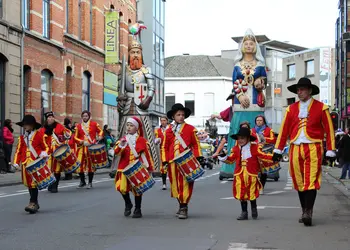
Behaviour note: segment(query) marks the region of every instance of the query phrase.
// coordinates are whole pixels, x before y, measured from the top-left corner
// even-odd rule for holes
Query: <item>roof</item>
[[[165,77],[218,77],[222,76],[231,78],[233,69],[233,60],[219,57],[221,56],[194,55],[182,55],[178,56],[169,57],[165,59]]]

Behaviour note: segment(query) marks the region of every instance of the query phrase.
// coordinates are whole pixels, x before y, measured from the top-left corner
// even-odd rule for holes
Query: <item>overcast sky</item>
[[[230,38],[234,36],[243,36],[247,28],[251,28],[255,35],[265,35],[269,38],[274,40],[287,41],[293,44],[310,48],[314,47],[329,46],[334,47],[335,39],[335,23],[338,16],[338,0],[240,0],[167,0],[166,5],[165,28],[165,56],[180,55],[184,53],[189,53],[193,55],[203,54],[208,55],[216,55],[220,54],[221,50],[237,48],[237,44]]]

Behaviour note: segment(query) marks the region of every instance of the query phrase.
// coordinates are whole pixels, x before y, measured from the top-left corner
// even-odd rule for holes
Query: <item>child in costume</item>
[[[163,145],[164,150],[162,153],[162,161],[164,165],[168,164],[168,174],[171,185],[171,197],[175,198],[178,200],[180,207],[176,214],[179,219],[187,219],[188,215],[188,204],[191,198],[194,186],[194,182],[187,182],[186,178],[181,173],[174,161],[174,159],[187,149],[190,149],[199,162],[203,162],[203,159],[199,141],[197,135],[197,130],[191,125],[187,124],[184,120],[190,116],[191,110],[179,103],[173,105],[171,110],[167,112],[167,117],[175,122],[166,130]]]
[[[262,186],[258,178],[258,174],[260,170],[259,160],[263,162],[265,167],[275,164],[272,160],[272,154],[267,154],[262,152],[258,144],[255,143],[256,138],[252,136],[249,128],[244,127],[240,127],[238,133],[231,136],[231,138],[237,141],[237,145],[232,148],[229,156],[219,156],[219,160],[229,164],[236,162],[236,167],[234,172],[233,189],[233,194],[234,198],[241,201],[242,214],[236,220],[248,220],[248,212],[247,210],[248,204],[247,200],[251,202],[252,218],[257,219],[258,215],[256,199],[259,197],[259,191],[261,190]]]
[[[115,149],[115,155],[120,157],[119,163],[117,169],[117,173],[115,177],[115,184],[116,190],[120,192],[125,202],[125,207],[124,216],[130,216],[133,205],[130,198],[129,192],[132,191],[135,197],[135,209],[132,218],[141,218],[142,216],[141,209],[142,195],[137,194],[133,189],[131,184],[125,175],[124,176],[123,170],[132,163],[139,160],[146,166],[149,172],[153,171],[153,166],[154,166],[149,149],[149,144],[143,136],[143,132],[141,120],[135,116],[127,119],[127,123],[126,128],[127,135],[119,140],[116,144]]]
[[[37,212],[40,207],[38,203],[38,192],[37,185],[35,181],[30,174],[26,171],[26,167],[32,162],[39,158],[49,158],[47,153],[49,149],[45,141],[44,134],[39,129],[41,126],[32,115],[25,115],[22,121],[17,123],[16,124],[24,128],[25,134],[20,136],[18,140],[17,148],[14,157],[14,162],[13,166],[17,168],[21,165],[22,179],[23,184],[28,188],[30,196],[30,200],[29,205],[25,207],[25,211],[33,214]]]

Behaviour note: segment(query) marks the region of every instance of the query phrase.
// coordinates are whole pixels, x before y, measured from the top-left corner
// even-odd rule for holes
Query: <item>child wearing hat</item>
[[[127,135],[118,141],[117,142],[114,150],[117,157],[118,155],[120,159],[117,168],[117,173],[115,177],[115,184],[116,190],[120,192],[125,202],[125,207],[124,216],[130,216],[133,205],[130,198],[129,192],[132,191],[135,197],[135,209],[132,218],[141,218],[142,216],[141,209],[142,195],[137,194],[133,188],[131,184],[125,175],[124,176],[123,170],[132,163],[139,160],[146,166],[149,172],[153,171],[154,164],[149,150],[149,144],[143,136],[143,132],[141,120],[135,116],[127,119],[126,128]]]
[[[39,210],[38,197],[38,192],[37,185],[35,181],[29,173],[27,173],[26,168],[30,163],[34,161],[38,158],[48,158],[48,147],[45,142],[44,135],[39,129],[41,126],[32,115],[25,115],[22,121],[17,123],[16,124],[24,128],[25,133],[19,137],[16,151],[14,157],[14,162],[13,166],[17,168],[21,165],[22,171],[21,170],[23,184],[28,188],[30,196],[30,200],[29,205],[25,207],[25,211],[31,214],[35,213]]]
[[[237,134],[231,135],[231,138],[237,141],[237,145],[233,147],[229,156],[225,155],[219,156],[219,160],[229,164],[236,162],[236,167],[234,171],[233,190],[233,195],[235,199],[240,200],[242,211],[241,215],[236,220],[248,220],[248,200],[251,204],[252,218],[256,220],[258,216],[257,205],[256,201],[259,196],[259,191],[261,190],[262,186],[258,178],[258,174],[260,170],[259,161],[264,162],[264,168],[274,164],[272,160],[272,154],[263,153],[259,145],[254,142],[256,138],[252,136],[249,128],[241,127],[240,128]]]
[[[181,173],[174,161],[175,158],[187,149],[191,149],[194,156],[200,163],[203,159],[199,141],[197,135],[197,130],[191,125],[187,124],[184,120],[190,116],[191,110],[179,103],[173,105],[171,110],[167,112],[167,116],[169,119],[174,120],[174,123],[166,130],[163,142],[162,163],[164,165],[168,164],[168,174],[171,187],[171,197],[176,198],[179,203],[179,209],[176,214],[179,219],[187,219],[188,215],[188,204],[191,198],[194,186],[194,182],[187,182],[185,177]]]

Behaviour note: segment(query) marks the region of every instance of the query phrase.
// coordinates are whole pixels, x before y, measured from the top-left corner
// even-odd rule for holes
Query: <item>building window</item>
[[[160,49],[159,47],[160,53],[160,64],[164,66],[164,42],[161,38],[160,40],[160,45],[159,43]]]
[[[43,23],[43,35],[45,38],[49,38],[50,34],[50,0],[43,0],[43,17],[42,15]]]
[[[29,16],[30,18],[30,0],[22,0],[22,10],[21,8],[22,14],[21,12],[22,16],[22,24],[25,29],[29,29],[29,25],[30,21]]]
[[[53,76],[51,72],[47,70],[43,70],[41,73],[41,106],[42,114],[44,114],[46,112],[51,111],[51,92],[52,80],[52,76]]]
[[[162,80],[160,80],[160,90],[159,88],[160,96],[160,106],[164,107],[164,81]]]
[[[287,80],[292,80],[296,78],[296,68],[295,64],[289,64],[291,65],[287,65],[287,68],[288,76]]]
[[[306,61],[305,64],[306,72],[306,76],[310,76],[314,75],[314,60],[308,60],[310,61]]]
[[[213,114],[214,112],[214,93],[204,93],[204,108],[205,112],[209,114]]]
[[[24,80],[23,93],[23,113],[25,113],[26,108],[29,104],[29,98],[28,93],[30,84],[30,80],[31,68],[27,65],[25,65],[23,69]]]
[[[195,94],[191,93],[186,93],[185,96],[185,107],[189,108],[191,111],[191,116],[194,116],[195,114]]]
[[[160,18],[160,22],[162,26],[164,26],[165,20],[165,3],[164,1],[160,1],[161,8],[160,11],[160,16],[161,14]]]
[[[166,112],[171,110],[172,107],[175,103],[175,94],[166,94],[165,99],[165,110]]]
[[[83,17],[82,12],[82,2],[83,1],[79,0],[78,5],[78,37],[81,41],[82,37],[82,31],[83,33],[82,28]]]
[[[295,103],[295,98],[294,97],[292,98],[287,98],[287,105],[291,105],[291,104]]]
[[[0,0],[0,18],[3,18],[3,0]]]
[[[66,69],[66,92],[67,96],[66,103],[66,113],[72,113],[72,105],[71,98],[68,98],[68,95],[72,94],[73,87],[72,84],[72,69],[69,65]]]
[[[157,21],[159,21],[160,17],[160,0],[156,0],[155,2],[156,8],[156,15],[155,16]]]
[[[82,83],[82,110],[90,110],[90,88],[91,74],[87,71],[86,70],[83,74]]]

